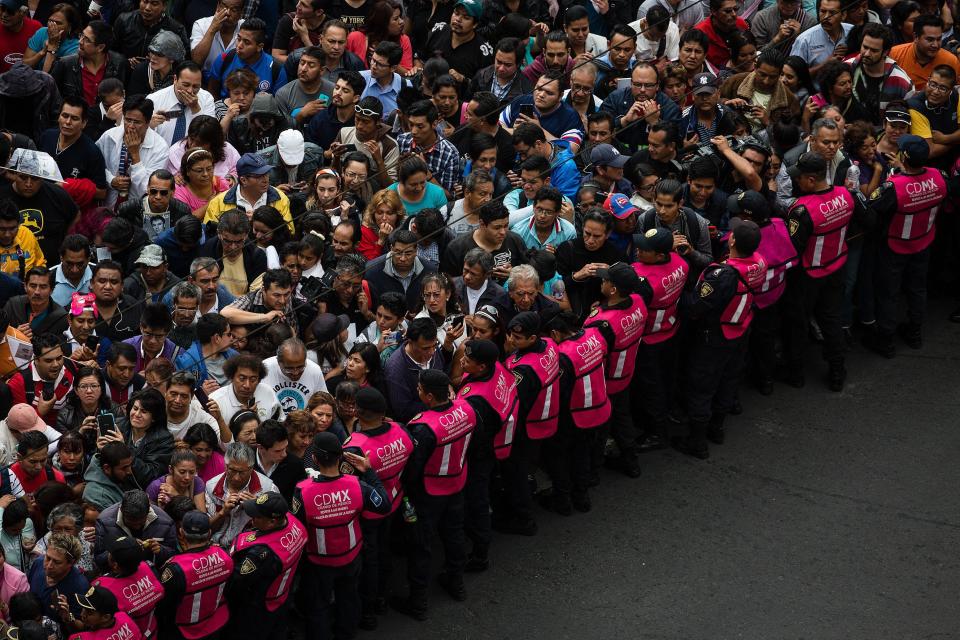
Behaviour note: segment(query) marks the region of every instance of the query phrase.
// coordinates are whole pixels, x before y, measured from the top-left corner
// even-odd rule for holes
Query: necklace
[[[62,136],[58,136],[58,139],[55,151],[55,154],[58,156],[63,152],[70,148],[77,140],[75,140],[69,144],[64,147],[61,146]]]

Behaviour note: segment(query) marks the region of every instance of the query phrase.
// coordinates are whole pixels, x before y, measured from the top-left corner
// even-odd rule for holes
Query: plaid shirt
[[[460,172],[460,156],[456,147],[446,139],[438,137],[434,145],[426,150],[421,149],[415,142],[411,133],[402,133],[397,136],[397,142],[400,154],[422,152],[430,170],[441,186],[452,194]]]
[[[263,299],[263,289],[261,288],[235,299],[235,300],[227,306],[254,313],[260,313],[267,314],[270,310],[265,305]],[[284,309],[283,308],[284,318],[283,322],[291,328],[294,336],[299,335],[299,329],[297,321],[297,317],[294,308],[295,296],[290,296]]]

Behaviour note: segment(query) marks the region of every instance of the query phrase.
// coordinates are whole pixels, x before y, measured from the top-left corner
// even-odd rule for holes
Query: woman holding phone
[[[446,275],[438,272],[425,276],[422,282],[422,293],[423,305],[415,317],[430,317],[438,327],[437,334],[437,339],[446,352],[453,352],[454,348],[466,340],[464,316],[455,297],[452,283]]]
[[[103,429],[98,429],[98,417],[102,416],[99,422],[104,429],[111,423],[115,426],[120,421],[122,413],[118,404],[112,401],[107,389],[103,374],[99,368],[86,366],[79,369],[72,388],[66,397],[65,407],[58,413],[55,428],[62,433],[78,429],[83,436],[89,448],[97,439]]]
[[[174,440],[167,427],[167,419],[164,396],[155,389],[148,388],[135,393],[127,404],[126,415],[119,423],[119,430],[103,433],[98,439],[98,449],[110,441],[124,442],[130,449],[133,454],[133,474],[139,486],[147,486],[167,469],[173,450]]]

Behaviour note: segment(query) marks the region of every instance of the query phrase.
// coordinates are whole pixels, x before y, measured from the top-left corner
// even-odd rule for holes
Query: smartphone
[[[107,413],[102,413],[96,416],[97,427],[100,436],[105,436],[109,432],[116,431],[115,419],[114,415]]]
[[[204,408],[205,409],[209,401],[209,397],[202,387],[198,384],[194,394]]]
[[[47,401],[53,399],[55,395],[55,382],[43,382],[42,396],[43,400]]]
[[[532,118],[533,118],[535,113],[534,109],[534,105],[531,103],[520,104],[519,110],[519,114]]]
[[[341,147],[342,154],[343,153],[349,153],[357,151],[357,147],[356,144],[350,143],[352,144],[346,144]]]
[[[59,606],[60,593],[58,589],[54,589],[51,593],[51,596],[54,606]]]
[[[160,114],[164,117],[169,120],[178,118],[184,114],[183,110],[173,110],[169,111],[165,111]]]
[[[446,321],[450,323],[451,327],[457,327],[463,325],[465,315],[461,314],[455,314],[448,317]]]
[[[99,345],[101,341],[101,337],[94,335],[89,335],[85,341],[85,346],[91,351],[95,351]]]

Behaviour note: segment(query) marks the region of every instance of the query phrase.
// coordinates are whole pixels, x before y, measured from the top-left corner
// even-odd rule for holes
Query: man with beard
[[[317,112],[311,117],[305,130],[306,139],[326,150],[324,154],[327,160],[332,159],[331,144],[344,127],[354,126],[355,108],[365,85],[363,80],[358,72],[350,71],[340,71],[333,89],[330,105],[324,109]]]
[[[294,120],[297,127],[303,127],[315,115],[327,107],[330,102],[330,97],[334,92],[334,85],[324,77],[323,70],[324,53],[320,47],[310,47],[303,52],[299,60],[296,80],[288,83],[278,90],[275,95],[282,112]]]
[[[93,267],[93,277],[90,290],[95,294],[100,318],[96,328],[96,334],[113,343],[121,342],[138,334],[142,304],[133,298],[122,293],[123,270],[119,264],[111,260],[103,260]],[[106,353],[106,344],[101,344],[101,354]]]
[[[889,56],[893,41],[893,35],[889,28],[875,23],[868,23],[863,26],[860,54],[844,61],[852,67],[853,87],[853,94],[871,117],[872,124],[876,127],[881,124],[881,113],[891,101],[905,99],[907,95],[913,93],[914,87],[909,75]]]
[[[495,47],[493,64],[483,68],[475,74],[470,82],[466,95],[469,98],[481,91],[490,91],[502,105],[508,103],[517,97],[531,92],[534,85],[520,69],[523,55],[520,42],[517,38],[507,37],[499,40]]]
[[[630,76],[631,86],[613,91],[605,100],[600,109],[615,116],[613,130],[617,132],[616,139],[627,147],[631,152],[635,152],[648,143],[651,127],[658,123],[675,122],[681,119],[680,110],[672,100],[659,90],[660,82],[659,72],[652,64],[641,62],[636,64]]]
[[[534,85],[544,73],[554,73],[562,76],[564,88],[569,82],[569,76],[575,65],[574,60],[569,56],[570,44],[565,31],[553,31],[547,34],[543,50],[533,63],[524,68],[523,75]]]

